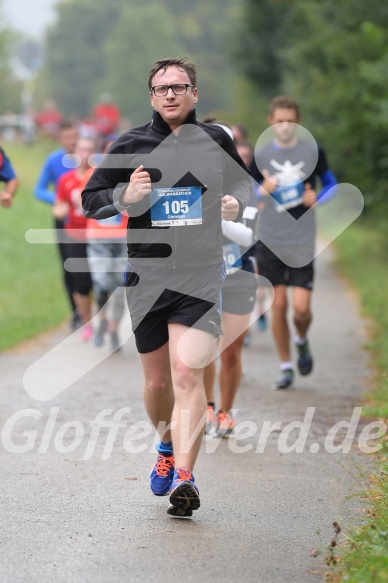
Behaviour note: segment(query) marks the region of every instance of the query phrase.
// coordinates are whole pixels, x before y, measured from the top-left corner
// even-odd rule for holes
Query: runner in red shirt
[[[109,331],[111,342],[111,347],[113,351],[119,350],[121,346],[118,335],[118,327],[125,308],[125,296],[123,287],[125,270],[127,265],[127,228],[128,214],[124,212],[114,216],[99,220],[91,218],[87,220],[87,228],[86,233],[88,258],[93,285],[93,293],[99,315],[99,324],[94,336],[94,342],[96,346],[102,346],[105,340],[104,335]],[[103,147],[104,154],[118,136],[112,135],[107,137]],[[90,168],[84,175],[82,189],[85,187],[94,169]],[[111,312],[111,317],[107,317],[108,300],[113,293],[113,298]]]
[[[74,154],[79,157],[79,167],[64,174],[59,180],[56,198],[53,209],[53,213],[56,218],[65,220],[65,234],[65,267],[69,271],[71,292],[83,323],[82,334],[82,340],[89,340],[94,332],[90,324],[91,314],[91,298],[92,282],[87,258],[86,245],[86,225],[87,221],[83,214],[81,203],[81,195],[84,174],[90,169],[89,158],[95,151],[95,145],[93,140],[85,138],[80,138],[77,143]],[[77,260],[77,265],[71,265],[73,260]]]
[[[99,102],[94,109],[93,114],[94,123],[98,133],[103,139],[117,131],[120,120],[120,109],[112,102],[110,94],[107,93],[102,95]]]
[[[44,105],[44,109],[35,116],[35,122],[38,127],[43,133],[55,137],[59,136],[58,135],[63,116],[57,107],[55,100],[47,100]]]

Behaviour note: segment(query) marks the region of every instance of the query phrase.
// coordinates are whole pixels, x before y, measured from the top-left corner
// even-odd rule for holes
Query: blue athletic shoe
[[[150,487],[155,496],[164,496],[170,491],[174,475],[174,459],[173,455],[167,456],[159,452],[158,455],[157,460],[150,474]]]
[[[298,355],[298,359],[297,361],[299,373],[302,375],[307,375],[311,373],[313,366],[313,359],[309,347],[307,340],[302,344],[295,344]]]
[[[170,496],[170,505],[167,511],[167,513],[174,516],[187,517],[192,516],[192,511],[197,510],[200,506],[199,492],[192,473],[188,468],[182,467],[175,469],[174,476],[171,487]]]

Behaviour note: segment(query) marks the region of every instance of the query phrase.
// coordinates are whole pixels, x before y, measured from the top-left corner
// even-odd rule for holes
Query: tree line
[[[380,0],[354,0],[350,2],[334,0],[239,0],[200,0],[194,4],[191,0],[145,0],[141,3],[134,0],[112,0],[105,2],[90,0],[57,0],[56,21],[47,31],[44,43],[44,63],[35,80],[35,93],[37,104],[47,97],[54,97],[65,114],[87,116],[103,91],[109,91],[125,116],[135,125],[148,121],[150,113],[146,81],[147,71],[158,58],[174,55],[187,56],[197,64],[199,73],[199,115],[203,116],[212,114],[232,123],[246,123],[254,141],[265,128],[268,102],[273,96],[282,93],[295,97],[301,104],[302,122],[324,146],[339,180],[356,184],[364,194],[369,215],[384,216],[382,209],[388,208],[388,95],[386,90],[388,71],[388,5]],[[8,31],[0,28],[0,106],[3,111],[10,108],[20,87],[13,77],[8,58],[12,42]]]
[[[350,2],[334,0],[261,0],[259,5],[255,0],[245,0],[241,26],[240,43],[235,54],[236,59],[246,76],[268,98],[278,93],[290,94],[300,102],[303,117],[302,122],[318,140],[322,140],[339,179],[356,185],[363,193],[366,204],[366,215],[385,219],[388,200],[388,4],[377,0],[354,0]]]
[[[232,96],[228,88],[233,83],[236,67],[232,62],[227,42],[229,32],[238,16],[233,0],[214,0],[210,3],[203,1],[193,3],[186,0],[165,0],[161,2],[146,0],[142,3],[132,0],[113,0],[97,3],[93,0],[60,0],[56,6],[57,23],[48,30],[45,45],[46,61],[39,80],[40,92],[52,95],[65,113],[86,116],[96,102],[101,92],[109,91],[124,114],[135,124],[145,123],[149,118],[150,110],[148,98],[147,73],[155,61],[162,57],[179,55],[188,57],[196,63],[200,72],[201,107],[203,111],[232,109]]]

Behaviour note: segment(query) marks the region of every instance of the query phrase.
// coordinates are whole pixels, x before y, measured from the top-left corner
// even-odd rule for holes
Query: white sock
[[[293,363],[291,362],[282,362],[280,365],[280,370],[282,371],[291,369],[292,371],[293,369]]]
[[[294,343],[300,346],[304,345],[306,342],[307,341],[306,338],[300,338],[299,335],[295,335],[294,339]]]

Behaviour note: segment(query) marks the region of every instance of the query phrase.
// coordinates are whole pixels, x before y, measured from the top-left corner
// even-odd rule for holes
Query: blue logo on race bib
[[[285,210],[302,204],[302,199],[304,191],[304,183],[300,183],[295,185],[289,186],[278,186],[272,194],[276,204],[276,209],[279,213]]]
[[[226,275],[230,275],[236,272],[242,268],[242,261],[240,249],[239,245],[235,243],[229,243],[231,244],[226,244],[222,246],[223,251],[223,255],[226,265]]]

